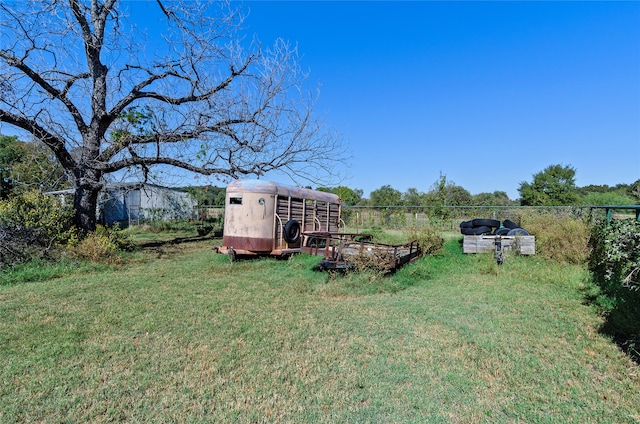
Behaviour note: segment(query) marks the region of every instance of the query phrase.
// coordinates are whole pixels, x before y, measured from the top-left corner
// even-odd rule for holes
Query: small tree
[[[389,185],[385,185],[371,192],[370,197],[370,204],[373,206],[398,206],[402,205],[402,193]]]
[[[521,204],[524,206],[555,206],[574,205],[578,199],[577,189],[575,185],[575,169],[569,165],[565,166],[559,165],[550,165],[542,171],[533,175],[533,182],[521,182],[519,190],[521,197]]]
[[[371,192],[370,197],[370,204],[376,207],[380,207],[382,217],[385,225],[390,226],[400,225],[404,223],[405,220],[404,213],[401,209],[391,208],[403,205],[402,204],[402,193],[389,185],[385,185]]]
[[[427,204],[427,197],[426,193],[420,192],[415,188],[409,188],[404,194],[403,192],[402,198],[403,202],[408,206],[423,206]]]
[[[449,218],[451,214],[447,206],[464,206],[471,205],[472,201],[472,196],[467,190],[462,187],[457,185],[452,181],[448,181],[446,175],[441,173],[439,179],[432,185],[431,189],[427,194],[427,204],[433,207],[429,211],[431,218],[444,219]]]
[[[473,205],[480,206],[509,206],[513,204],[513,203],[509,198],[506,192],[502,191],[495,191],[492,193],[484,192],[472,196],[472,201]]]

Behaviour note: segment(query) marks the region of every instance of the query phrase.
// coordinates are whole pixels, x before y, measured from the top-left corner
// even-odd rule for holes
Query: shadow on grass
[[[605,320],[599,330],[600,333],[609,337],[624,352],[637,364],[640,365],[640,292],[623,287],[606,286],[597,293],[587,293],[585,297],[586,303],[596,305],[603,313]]]
[[[624,293],[618,293],[615,306],[607,313],[605,322],[601,327],[600,332],[610,337],[636,364],[640,365],[640,291],[636,291],[623,288]]]
[[[179,237],[174,239],[153,241],[139,243],[138,246],[143,249],[148,248],[152,248],[168,246],[201,241],[221,239],[221,235],[217,234],[200,236],[201,235],[186,237]]]

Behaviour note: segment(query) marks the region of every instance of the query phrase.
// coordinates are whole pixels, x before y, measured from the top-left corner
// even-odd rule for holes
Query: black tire
[[[473,227],[481,227],[486,226],[495,228],[499,228],[500,226],[500,221],[492,219],[473,219],[472,221]]]
[[[503,221],[503,226],[508,229],[514,229],[519,228],[519,225],[512,221],[508,219],[507,219]]]
[[[461,233],[465,235],[475,235],[490,234],[492,231],[492,227],[486,226],[481,226],[479,227],[467,228],[463,228],[461,229]]]
[[[473,226],[473,225],[472,221],[464,221],[460,223],[460,228],[472,228]]]
[[[461,227],[460,230],[461,234],[466,235],[473,235],[473,229],[470,227]]]
[[[286,242],[290,244],[296,244],[300,239],[301,234],[301,230],[300,225],[298,221],[294,219],[292,219],[285,224],[284,229],[283,237]]]
[[[530,234],[524,229],[520,228],[516,228],[510,230],[507,235],[510,236],[516,236],[518,235],[523,236],[527,236]]]
[[[501,235],[499,236],[507,235],[510,230],[509,228],[499,228],[493,233],[496,235]]]

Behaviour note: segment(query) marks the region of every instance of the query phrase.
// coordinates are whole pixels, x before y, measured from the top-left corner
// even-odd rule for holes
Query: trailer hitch
[[[502,265],[504,261],[504,254],[502,248],[502,239],[500,236],[496,236],[494,240],[494,258],[495,258],[498,265]]]

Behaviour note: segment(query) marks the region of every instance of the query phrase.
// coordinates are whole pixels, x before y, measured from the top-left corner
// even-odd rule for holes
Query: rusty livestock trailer
[[[343,225],[341,218],[341,203],[339,197],[335,194],[308,189],[289,186],[265,180],[236,180],[227,185],[222,246],[218,247],[218,252],[229,255],[232,260],[238,255],[267,255],[282,256],[301,252],[303,241],[302,233],[323,232],[337,232]]]

